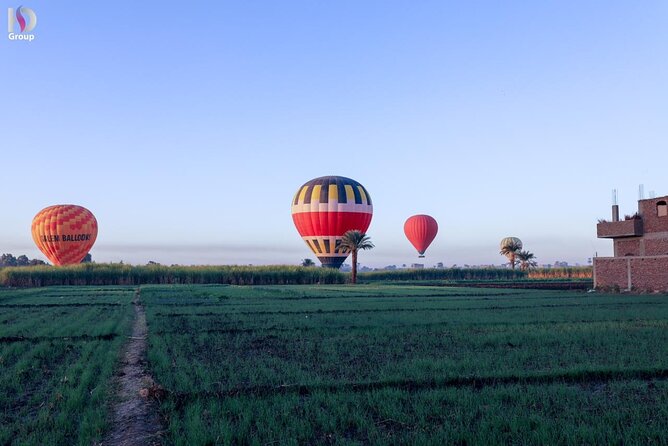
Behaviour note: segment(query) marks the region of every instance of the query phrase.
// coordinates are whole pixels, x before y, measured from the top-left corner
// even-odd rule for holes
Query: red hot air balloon
[[[295,226],[303,239],[325,267],[339,268],[350,253],[341,251],[339,247],[343,234],[350,230],[358,230],[365,233],[369,226],[372,218],[373,208],[369,193],[361,184],[354,180],[339,176],[325,176],[311,180],[299,188],[292,202],[292,215]]]
[[[406,236],[411,243],[417,250],[420,258],[424,257],[424,253],[436,236],[438,231],[438,225],[435,219],[428,215],[420,214],[409,217],[404,224],[404,231]]]
[[[54,205],[41,210],[34,218],[32,224],[32,237],[37,246],[54,265],[64,265],[80,263],[92,247],[96,239],[98,231],[97,221],[92,213],[84,207],[73,205]]]

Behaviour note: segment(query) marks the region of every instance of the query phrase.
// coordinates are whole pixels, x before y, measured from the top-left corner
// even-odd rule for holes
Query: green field
[[[668,430],[668,297],[664,295],[608,295],[577,292],[462,288],[399,285],[315,286],[148,285],[140,288],[149,327],[148,366],[156,381],[167,391],[159,406],[166,444],[652,444],[665,444]],[[2,413],[0,443],[45,444],[40,438],[52,438],[51,444],[92,444],[108,426],[108,408],[112,400],[108,383],[124,334],[129,333],[133,288],[64,287],[0,291],[0,356],[4,373],[0,382]]]
[[[0,439],[0,444],[69,445],[91,445],[94,440],[99,440],[108,426],[109,381],[117,364],[119,352],[132,321],[132,308],[130,304],[135,290],[128,288],[77,288],[55,287],[53,288],[14,290],[0,289]]]

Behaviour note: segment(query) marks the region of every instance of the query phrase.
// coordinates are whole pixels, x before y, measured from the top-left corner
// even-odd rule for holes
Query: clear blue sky
[[[290,215],[290,199],[301,184],[314,177],[333,174],[355,178],[368,189],[374,201],[374,216],[369,232],[377,248],[360,256],[363,264],[379,266],[414,262],[418,259],[403,234],[403,220],[415,213],[429,213],[439,221],[441,231],[428,252],[427,264],[502,263],[497,244],[503,236],[519,236],[542,264],[560,260],[583,263],[595,253],[611,255],[611,242],[596,239],[596,219],[610,216],[610,189],[619,188],[621,213],[634,213],[640,182],[658,195],[668,195],[668,4],[664,1],[455,2],[433,1],[285,1],[217,2],[29,2],[39,20],[32,43],[0,39],[2,93],[0,159],[2,170],[0,251],[43,258],[30,237],[30,221],[39,210],[50,204],[73,203],[88,207],[99,220],[100,234],[91,255],[98,261],[189,263],[296,263],[312,255],[295,230]]]

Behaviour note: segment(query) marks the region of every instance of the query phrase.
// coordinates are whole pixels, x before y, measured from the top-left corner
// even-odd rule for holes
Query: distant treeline
[[[221,284],[244,285],[303,284],[341,284],[346,282],[347,275],[337,270],[322,268],[291,266],[168,266],[157,265],[137,266],[118,264],[102,264],[88,263],[61,267],[39,266],[28,268],[13,267],[0,269],[0,285],[20,287],[34,287],[64,285],[131,285],[154,284]]]
[[[38,259],[30,259],[25,255],[21,255],[16,257],[10,253],[5,253],[0,256],[0,267],[22,267],[27,266],[46,265],[46,262]]]
[[[10,253],[5,253],[0,256],[0,268],[5,267],[23,267],[45,265],[49,265],[45,261],[38,259],[31,259],[24,255],[20,255],[17,257]],[[92,258],[89,252],[80,263],[88,263],[92,262]]]
[[[105,264],[88,263],[62,267],[45,266],[0,268],[0,286],[33,287],[64,285],[131,285],[154,284],[221,284],[244,285],[324,284],[342,284],[347,282],[349,274],[326,268],[279,265],[274,266],[165,266],[156,264],[143,266],[135,266],[120,264]],[[387,281],[496,281],[563,279],[588,279],[592,277],[592,267],[570,267],[532,270],[528,272],[501,268],[477,268],[419,269],[366,272],[359,275],[359,279],[364,282]]]

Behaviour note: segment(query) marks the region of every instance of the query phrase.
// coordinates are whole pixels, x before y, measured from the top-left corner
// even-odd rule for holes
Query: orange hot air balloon
[[[339,176],[325,176],[311,180],[300,187],[293,199],[291,208],[293,221],[300,235],[325,267],[339,268],[350,253],[339,248],[343,234],[349,230],[358,230],[365,233],[369,226],[372,218],[373,208],[369,193],[361,184],[354,180]]]
[[[438,225],[435,219],[428,215],[420,214],[409,217],[404,224],[404,231],[406,236],[413,246],[417,249],[420,258],[424,257],[424,253],[437,234],[438,230]]]
[[[54,205],[44,209],[35,216],[32,222],[32,237],[40,251],[55,265],[79,264],[91,249],[96,239],[98,231],[97,221],[93,214],[84,207],[73,205]]]

